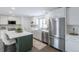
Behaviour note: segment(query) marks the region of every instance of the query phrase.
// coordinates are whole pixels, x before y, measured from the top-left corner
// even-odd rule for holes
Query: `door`
[[[65,51],[65,18],[63,17],[61,18],[59,18],[59,38],[60,36],[59,41],[59,49],[63,51]]]
[[[59,39],[55,37],[54,38],[54,45],[53,46],[58,49],[59,49]]]
[[[56,23],[55,18],[51,19],[49,21],[49,35],[53,35],[52,36],[56,35]]]
[[[59,37],[61,38],[65,38],[65,18],[63,17],[61,18],[59,18],[59,28],[58,26],[59,30]]]
[[[48,32],[42,31],[42,41],[46,43],[48,43]]]
[[[54,45],[54,37],[50,36],[47,38],[49,39],[49,43],[48,44],[53,47]]]
[[[63,51],[65,51],[65,39],[64,38],[60,38],[59,41],[59,49]]]
[[[53,46],[58,49],[64,51],[65,51],[65,39],[57,37],[54,37],[54,45]]]
[[[66,46],[65,47],[67,52],[79,52],[79,39],[73,37],[69,37],[71,38],[66,39],[66,45],[65,43]]]

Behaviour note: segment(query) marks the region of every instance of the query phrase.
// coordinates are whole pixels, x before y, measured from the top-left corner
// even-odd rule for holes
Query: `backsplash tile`
[[[67,33],[73,33],[73,28],[75,28],[75,33],[78,33],[79,35],[79,25],[67,25]]]

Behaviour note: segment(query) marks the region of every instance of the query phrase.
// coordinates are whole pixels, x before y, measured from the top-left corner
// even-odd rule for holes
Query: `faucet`
[[[75,35],[75,28],[73,28],[73,32]]]

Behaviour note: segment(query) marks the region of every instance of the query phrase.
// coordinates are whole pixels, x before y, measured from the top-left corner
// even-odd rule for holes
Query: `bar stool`
[[[1,38],[4,44],[4,52],[16,52],[16,40],[14,39],[10,39],[6,33],[5,32],[1,32]]]

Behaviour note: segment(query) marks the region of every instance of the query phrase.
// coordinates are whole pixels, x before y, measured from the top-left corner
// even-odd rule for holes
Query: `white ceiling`
[[[9,15],[13,16],[11,15],[18,16],[38,16],[43,15],[47,12],[56,8],[58,7],[15,7],[15,11],[14,9],[13,11],[11,7],[0,7],[0,15]],[[12,13],[11,14],[11,12],[12,12]]]

